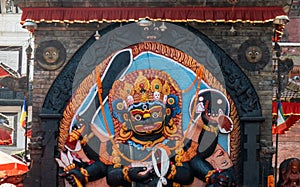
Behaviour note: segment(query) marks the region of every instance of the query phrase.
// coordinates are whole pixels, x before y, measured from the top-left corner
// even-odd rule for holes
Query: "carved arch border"
[[[213,53],[218,62],[223,74],[225,81],[226,89],[229,94],[233,100],[237,108],[238,113],[240,117],[262,116],[261,105],[260,107],[259,98],[252,84],[246,75],[236,63],[216,44],[206,36],[200,32],[196,29],[188,25],[176,24],[183,27],[190,31],[199,37],[210,49]],[[82,58],[84,54],[92,44],[96,41],[93,36],[74,54],[74,55],[69,61],[53,83],[46,96],[42,109],[42,113],[51,114],[62,114],[72,94],[72,85],[76,70],[78,65]],[[100,31],[102,36],[112,30],[121,26],[119,23],[115,23]],[[62,98],[53,97],[58,92],[64,92],[66,95]],[[211,72],[213,72],[213,67],[205,67]],[[58,106],[55,106],[56,103],[62,103]],[[58,99],[60,101],[54,101]],[[64,85],[63,87],[60,85]],[[248,94],[252,94],[251,96]]]

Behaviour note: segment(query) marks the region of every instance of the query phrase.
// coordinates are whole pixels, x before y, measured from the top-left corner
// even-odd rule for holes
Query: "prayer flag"
[[[26,98],[24,98],[24,103],[23,103],[21,115],[20,120],[20,125],[24,128],[26,128],[26,124],[27,120],[26,122],[27,114],[27,105]]]
[[[284,124],[286,122],[284,117],[284,113],[282,107],[282,103],[280,102],[278,102],[278,107],[277,122],[277,126]]]

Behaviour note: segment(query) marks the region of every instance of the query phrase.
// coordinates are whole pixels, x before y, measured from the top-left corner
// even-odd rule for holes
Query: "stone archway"
[[[200,32],[192,27],[184,25],[166,24],[170,32],[155,33],[156,26],[152,26],[145,32],[145,27],[141,27],[134,23],[124,25],[114,24],[107,28],[100,31],[101,39],[96,41],[92,37],[82,46],[64,68],[53,84],[48,93],[44,103],[41,116],[43,125],[46,133],[45,138],[53,141],[46,142],[44,153],[48,160],[55,157],[57,132],[60,119],[72,95],[79,86],[82,80],[91,73],[95,66],[101,62],[111,54],[116,51],[120,50],[129,46],[146,40],[149,36],[154,38],[157,42],[171,46],[184,52],[203,64],[208,71],[224,86],[232,102],[231,104],[236,108],[236,123],[239,124],[239,128],[232,139],[239,139],[234,146],[236,149],[236,160],[237,170],[242,168],[242,152],[243,147],[241,137],[243,133],[240,124],[240,119],[247,119],[241,123],[249,123],[249,117],[261,118],[262,115],[259,100],[255,90],[247,77],[242,71],[228,55],[208,38]],[[48,184],[53,182],[46,179],[42,183]],[[56,169],[51,168],[54,177],[56,174]],[[258,128],[252,134],[258,133]],[[161,24],[159,21],[154,24]],[[149,33],[149,29],[154,29]],[[239,182],[242,183],[242,178]]]

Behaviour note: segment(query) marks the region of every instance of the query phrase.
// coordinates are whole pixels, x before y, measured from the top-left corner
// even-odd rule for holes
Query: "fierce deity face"
[[[161,132],[163,128],[166,112],[166,108],[164,104],[158,101],[154,101],[152,102],[145,102],[134,104],[129,107],[130,115],[131,127],[135,133],[139,134],[140,135],[144,135],[155,134]]]
[[[115,139],[124,143],[129,140],[136,141],[140,143],[145,143],[145,141],[154,141],[158,139],[161,140],[171,137],[178,137],[181,133],[181,128],[177,128],[177,121],[180,121],[181,116],[180,115],[180,99],[179,95],[171,94],[171,92],[175,93],[175,82],[172,84],[169,83],[169,75],[163,72],[155,70],[147,71],[139,70],[127,75],[124,79],[115,82],[110,92],[110,97],[111,107],[115,122]]]

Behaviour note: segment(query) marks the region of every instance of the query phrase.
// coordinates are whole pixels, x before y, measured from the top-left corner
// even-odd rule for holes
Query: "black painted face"
[[[147,135],[156,134],[162,131],[166,114],[166,108],[164,104],[158,101],[152,101],[150,102],[143,102],[136,104],[131,105],[128,110],[129,110],[130,115],[131,127],[136,134],[143,135]]]
[[[211,94],[209,94],[201,96],[200,95],[200,100],[203,100],[204,101],[204,105],[207,112],[209,116],[216,117],[222,114],[224,115],[226,110],[226,101],[224,97],[222,95],[213,93]],[[204,98],[202,99],[201,98],[202,96]]]
[[[161,31],[158,24],[154,23],[150,24],[152,25],[141,27],[142,31],[141,32],[142,37],[147,41],[155,41],[160,39],[161,37]]]
[[[226,115],[227,115],[228,109],[228,103],[225,96],[222,94],[218,92],[214,91],[204,91],[198,95],[198,102],[196,110],[196,114],[199,115],[201,114],[203,120],[206,125],[209,122],[213,122],[217,123],[218,121],[219,116]]]

